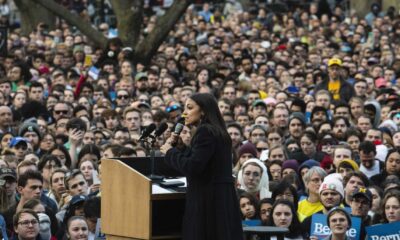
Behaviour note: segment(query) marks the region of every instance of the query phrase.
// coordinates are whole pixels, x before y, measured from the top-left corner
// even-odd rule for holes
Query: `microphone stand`
[[[151,134],[148,138],[142,140],[145,144],[146,142],[149,150],[150,148],[150,160],[151,162],[150,175],[146,176],[152,180],[152,182],[157,183],[162,182],[164,178],[163,176],[157,175],[154,174],[155,170],[155,151],[154,146],[156,139],[156,137],[152,135]],[[151,141],[148,140],[149,137],[151,138]]]

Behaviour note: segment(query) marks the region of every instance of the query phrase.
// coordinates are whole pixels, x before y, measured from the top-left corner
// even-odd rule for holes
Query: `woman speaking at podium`
[[[185,124],[191,128],[197,128],[191,142],[189,149],[180,149],[172,147],[179,137],[177,134],[173,134],[160,149],[165,155],[165,160],[167,164],[184,174],[187,179],[187,188],[185,214],[183,222],[183,240],[236,240],[243,239],[240,210],[234,185],[234,180],[232,176],[232,170],[231,139],[227,132],[224,122],[217,105],[215,98],[210,94],[194,94],[186,101],[185,108],[183,115],[185,119]]]

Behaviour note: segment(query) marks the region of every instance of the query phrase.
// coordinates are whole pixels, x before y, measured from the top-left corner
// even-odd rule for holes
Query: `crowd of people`
[[[337,1],[310,1],[300,7],[289,6],[286,13],[272,12],[270,6],[261,2],[245,10],[238,1],[230,0],[218,5],[207,3],[197,6],[190,6],[161,45],[149,65],[136,62],[133,50],[124,46],[112,24],[104,22],[96,27],[109,39],[106,49],[95,47],[87,37],[60,19],[56,29],[47,29],[45,24],[39,24],[36,30],[27,36],[21,34],[18,24],[7,24],[14,8],[9,8],[10,1],[4,0],[0,2],[0,24],[8,26],[7,56],[1,56],[0,67],[0,222],[2,238],[40,239],[94,239],[97,221],[100,216],[101,180],[101,159],[149,156],[149,148],[139,141],[141,131],[151,124],[168,123],[169,129],[157,139],[155,147],[159,149],[171,135],[184,110],[186,102],[194,93],[210,93],[215,96],[232,143],[232,171],[235,178],[240,210],[244,225],[258,221],[260,225],[284,227],[290,229],[284,239],[313,239],[311,232],[312,216],[317,213],[325,214],[332,235],[328,239],[346,239],[345,231],[351,226],[351,217],[361,217],[360,239],[365,239],[367,226],[400,222],[400,18],[393,7],[384,10],[375,2],[366,16],[358,16],[356,11],[347,9]],[[91,1],[60,1],[78,14],[87,14]],[[178,145],[190,146],[194,130],[191,126],[184,126]],[[143,35],[153,29],[157,15],[144,15]]]

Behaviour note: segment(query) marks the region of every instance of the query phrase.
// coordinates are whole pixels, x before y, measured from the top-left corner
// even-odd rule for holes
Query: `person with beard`
[[[135,90],[135,96],[138,96],[142,94],[147,94],[148,86],[148,78],[147,74],[148,73],[140,72],[136,74],[135,79],[135,84],[134,82]]]
[[[337,104],[336,105],[334,111],[334,117],[342,116],[343,117],[349,120],[351,117],[350,110],[350,106],[347,104],[349,103],[341,102]]]
[[[342,202],[344,198],[344,193],[343,184],[337,179],[333,177],[326,177],[322,183],[319,189],[320,200],[323,206],[323,209],[315,214],[321,213],[326,214],[335,207],[339,206]],[[301,224],[301,228],[306,235],[310,235],[311,226],[312,220],[312,215],[305,218]],[[309,236],[305,236],[308,238]]]
[[[240,74],[238,79],[241,81],[250,81],[251,77],[250,76],[253,71],[253,60],[250,55],[246,56],[243,56],[241,60],[241,65],[243,72]]]
[[[160,80],[158,72],[152,69],[149,69],[147,73],[148,79],[148,91],[151,93],[155,92],[161,88]]]
[[[319,84],[315,87],[315,93],[322,89],[328,90],[332,97],[333,102],[341,100],[348,102],[353,95],[353,89],[351,85],[347,82],[345,80],[342,75],[343,75],[342,70],[342,60],[335,58],[331,58],[328,62],[328,78],[324,80]]]
[[[293,139],[299,141],[301,136],[302,135],[304,131],[306,126],[306,122],[304,114],[300,112],[294,112],[290,115],[289,120],[289,132],[290,136],[289,139]]]
[[[2,135],[6,132],[11,132],[11,125],[13,117],[13,113],[10,107],[6,106],[0,106],[0,134]]]
[[[332,131],[334,135],[335,138],[340,141],[345,141],[345,134],[350,126],[350,122],[345,117],[341,117],[335,117],[333,121],[334,122]]]
[[[383,163],[380,161],[375,159],[376,153],[377,153],[376,148],[376,146],[370,141],[365,141],[360,144],[359,148],[360,158],[360,171],[362,172],[369,178],[375,175],[380,173],[383,167]]]
[[[318,129],[321,123],[322,123],[328,120],[329,117],[328,116],[327,110],[323,107],[317,106],[315,106],[312,111],[311,116],[311,122],[314,129]]]

